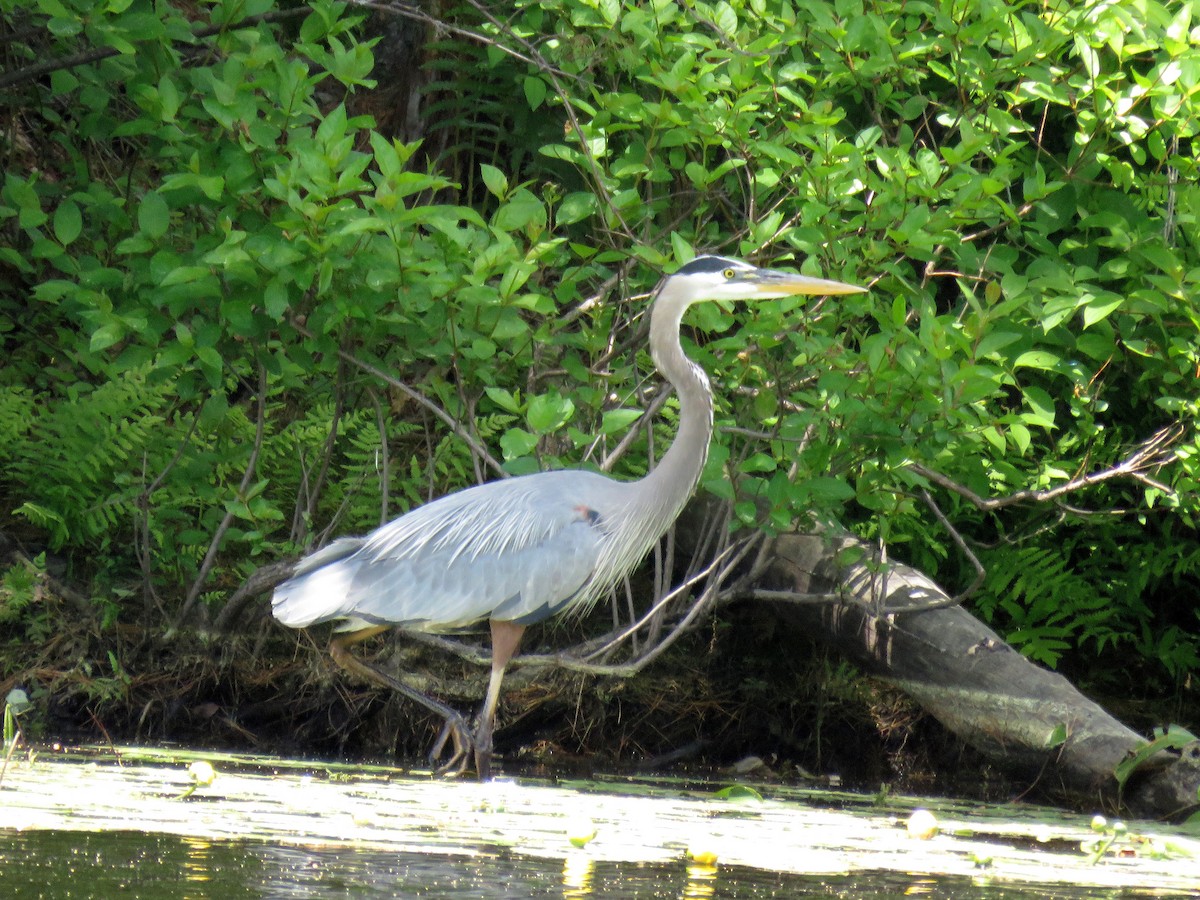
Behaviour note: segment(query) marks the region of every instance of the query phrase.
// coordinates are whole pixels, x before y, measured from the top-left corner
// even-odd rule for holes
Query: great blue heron
[[[443,716],[446,725],[430,756],[436,760],[450,737],[454,752],[441,771],[462,772],[473,746],[478,777],[489,778],[493,727],[502,679],[526,626],[567,609],[585,609],[637,565],[677,517],[699,481],[712,433],[713,398],[705,372],[684,354],[679,337],[682,316],[689,306],[701,300],[743,300],[804,294],[831,295],[863,291],[859,287],[754,266],[723,257],[701,255],[661,282],[650,312],[650,352],[659,371],[671,382],[679,396],[679,424],[675,441],[654,469],[641,480],[623,482],[585,470],[549,471],[487,483],[453,493],[419,507],[363,537],[340,539],[300,561],[292,578],[276,588],[272,604],[275,617],[285,625],[298,628],[333,620],[340,622],[329,648],[334,659],[348,671],[396,690]],[[459,713],[350,653],[350,646],[395,626],[430,632],[454,631],[486,619],[491,622],[492,658],[489,686],[472,735]]]

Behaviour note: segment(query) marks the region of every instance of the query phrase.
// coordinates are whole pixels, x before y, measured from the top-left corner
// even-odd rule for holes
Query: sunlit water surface
[[[562,861],[513,855],[463,856],[388,853],[376,850],[312,849],[257,841],[225,842],[138,832],[0,831],[0,898],[29,898],[197,898],[286,897],[541,898],[652,898],[665,900],[834,897],[845,898],[926,898],[930,900],[1026,900],[1085,900],[1189,895],[1052,886],[1010,886],[958,878],[863,873],[847,876],[803,876],[724,866],[640,865],[592,861],[584,850]]]

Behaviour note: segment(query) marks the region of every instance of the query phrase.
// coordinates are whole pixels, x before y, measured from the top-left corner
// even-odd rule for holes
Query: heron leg
[[[467,724],[462,715],[451,707],[418,691],[387,672],[353,655],[348,648],[387,630],[392,626],[379,625],[335,636],[330,641],[329,652],[336,663],[344,669],[366,681],[384,685],[415,701],[443,718],[445,725],[430,755],[431,763],[440,757],[448,738],[452,740],[453,752],[447,762],[438,768],[439,774],[461,774],[468,762],[474,742]]]
[[[480,780],[489,780],[491,772],[492,737],[502,681],[507,665],[518,649],[525,626],[511,621],[491,620],[492,650],[492,662],[487,695],[478,715],[474,740],[474,752],[477,772]]]

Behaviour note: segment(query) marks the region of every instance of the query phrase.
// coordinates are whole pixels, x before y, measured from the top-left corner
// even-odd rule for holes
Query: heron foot
[[[443,726],[427,757],[431,765],[435,766],[435,773],[444,776],[459,776],[464,772],[475,748],[475,740],[465,720],[457,712],[445,717]],[[452,753],[444,763],[438,763],[446,748],[447,741],[451,741]]]

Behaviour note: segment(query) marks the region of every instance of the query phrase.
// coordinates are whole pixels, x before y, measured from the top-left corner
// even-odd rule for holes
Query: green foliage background
[[[31,552],[48,549],[112,620],[142,615],[155,625],[211,613],[258,564],[297,553],[326,534],[363,531],[425,499],[495,474],[598,462],[632,426],[641,431],[616,470],[635,477],[672,432],[670,404],[650,431],[638,418],[658,388],[638,330],[655,279],[698,252],[714,251],[871,286],[870,293],[814,307],[780,300],[741,310],[708,304],[690,314],[688,343],[717,386],[719,435],[702,487],[734,500],[741,521],[781,529],[834,519],[958,589],[975,574],[921,491],[927,491],[988,570],[974,608],[1034,658],[1100,673],[1135,664],[1152,690],[1181,689],[1200,664],[1200,548],[1196,536],[1199,225],[1196,159],[1200,28],[1194,3],[839,0],[718,2],[543,0],[502,6],[444,3],[427,35],[421,141],[380,135],[362,103],[372,90],[373,55],[363,12],[343,2],[0,0],[5,30],[0,254],[0,529]],[[1113,478],[1059,498],[981,509],[950,482],[987,499],[1050,489],[1117,464],[1140,442],[1181,422],[1173,457],[1147,481]],[[37,615],[23,590],[0,589],[0,624],[32,633]],[[348,359],[372,362],[432,402],[427,406]]]

